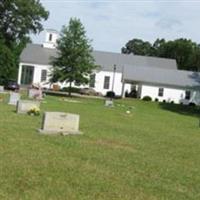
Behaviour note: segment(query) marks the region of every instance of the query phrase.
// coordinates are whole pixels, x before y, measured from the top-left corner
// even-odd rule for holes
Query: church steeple
[[[50,29],[46,29],[45,32],[46,32],[45,35],[45,42],[43,43],[43,47],[46,48],[56,48],[56,42],[58,38],[59,34],[56,30]]]

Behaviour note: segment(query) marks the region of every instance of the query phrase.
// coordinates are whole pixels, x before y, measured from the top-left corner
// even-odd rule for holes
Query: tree
[[[96,67],[94,63],[94,59],[91,54],[93,50],[90,44],[91,41],[86,37],[86,33],[84,28],[80,20],[75,18],[71,18],[68,26],[63,26],[60,36],[60,38],[57,42],[58,55],[54,58],[52,62],[53,66],[51,77],[53,77],[57,79],[57,81],[69,83],[69,96],[71,96],[71,91],[72,81],[80,84],[84,84],[88,83],[88,79],[89,75],[95,67]]]
[[[132,53],[136,55],[150,55],[152,54],[151,49],[152,51],[152,47],[150,42],[144,42],[143,40],[139,39],[132,39],[134,40],[130,40],[125,46],[125,47],[122,48],[122,53],[124,53],[128,54]]]
[[[0,0],[0,36],[1,52],[6,55],[8,55],[8,51],[10,51],[10,58],[12,57],[12,59],[4,59],[0,63],[0,77],[4,77],[4,69],[7,65],[7,70],[11,70],[15,74],[11,73],[3,79],[8,79],[11,77],[16,77],[18,64],[20,55],[27,42],[31,41],[28,34],[33,33],[35,34],[41,32],[43,28],[41,21],[43,20],[47,20],[49,14],[42,5],[39,0]],[[14,60],[14,66],[13,63],[13,58]]]
[[[158,39],[152,44],[148,42],[145,42],[139,39],[134,39],[129,41],[122,49],[122,53],[126,53],[128,54],[132,53],[138,55],[152,56],[165,58],[169,58],[176,59],[177,64],[179,69],[189,70],[196,71],[200,69],[200,46],[196,43],[190,40],[182,38],[171,41],[165,41],[165,39]]]
[[[2,40],[0,40],[0,85],[4,85],[5,83],[5,79],[6,81],[7,77],[13,77],[15,75],[16,71],[15,62],[15,58],[12,52],[9,48],[4,45],[3,44]]]

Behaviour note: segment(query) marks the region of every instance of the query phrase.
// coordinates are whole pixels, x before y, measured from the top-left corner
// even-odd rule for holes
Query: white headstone
[[[28,94],[29,98],[41,100],[39,99],[42,99],[42,90],[40,89],[29,89]]]
[[[10,94],[9,103],[7,104],[14,105],[15,105],[15,107],[20,99],[20,94],[15,92],[11,92]]]
[[[82,133],[79,130],[79,120],[80,116],[76,114],[67,113],[61,112],[45,112],[43,120],[43,125],[41,130],[40,131],[41,133],[48,134],[59,134],[59,133],[64,135],[73,134],[78,134]]]
[[[39,101],[23,100],[19,100],[17,106],[17,113],[28,113],[26,112],[30,111],[30,109],[34,108],[38,108],[39,110],[40,106],[40,102]]]
[[[4,86],[1,86],[0,84],[0,93],[4,93],[5,91],[4,90]]]
[[[105,106],[109,107],[113,107],[114,106],[113,102],[114,101],[110,99],[106,99],[105,102]]]

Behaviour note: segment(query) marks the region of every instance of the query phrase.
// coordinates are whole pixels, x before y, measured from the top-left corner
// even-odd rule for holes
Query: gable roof
[[[140,67],[153,67],[165,69],[177,69],[176,61],[173,59],[160,58],[144,56],[141,56],[130,54],[129,55],[125,54],[107,52],[99,51],[93,51],[93,56],[95,60],[96,64],[101,66],[101,70],[108,71],[113,71],[113,66],[116,65],[117,71],[123,72],[122,71],[123,66],[128,65]],[[50,65],[51,61],[51,57],[56,57],[57,53],[56,49],[45,48],[44,49],[42,45],[36,44],[28,44],[24,50],[23,51],[20,57],[20,61],[26,63],[39,64],[46,65]]]
[[[108,52],[98,51],[94,51],[93,53],[94,59],[95,57],[96,64],[101,65],[102,69],[102,70],[109,71],[113,71],[113,67],[115,63],[117,71],[122,71],[125,65],[130,65],[133,67],[144,67],[151,68],[172,69],[177,69],[176,61],[174,59],[170,59],[154,57],[145,56],[141,56],[130,54],[125,54]]]
[[[179,87],[196,89],[200,89],[200,74],[199,72],[195,72],[182,70],[174,70],[168,69],[164,70],[162,69],[138,67],[129,66],[125,66],[124,69],[123,78],[125,82],[135,82],[151,84],[156,85],[162,85],[166,86]]]
[[[43,46],[38,44],[27,44],[26,48],[23,50],[21,55],[20,56],[20,62],[35,64],[47,65],[51,65],[51,57],[56,57],[57,54],[56,49],[47,48],[43,48]]]

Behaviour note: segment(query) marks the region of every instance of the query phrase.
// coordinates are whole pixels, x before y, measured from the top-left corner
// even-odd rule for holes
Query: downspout
[[[122,68],[122,78],[121,83],[122,81],[122,87],[121,98],[124,98],[125,96],[124,90],[125,86],[124,77],[124,65]]]

